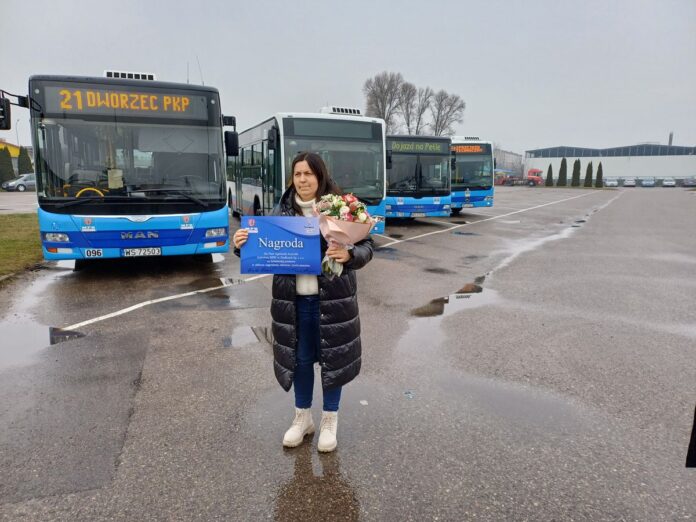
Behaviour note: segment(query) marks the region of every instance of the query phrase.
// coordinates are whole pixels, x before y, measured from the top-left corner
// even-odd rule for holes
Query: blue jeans
[[[298,338],[294,379],[295,407],[300,408],[310,408],[312,404],[314,377],[314,363],[319,361],[320,345],[320,301],[318,296],[298,296],[296,300],[297,320],[297,334]],[[323,390],[323,411],[338,411],[341,394],[341,386],[327,390]]]

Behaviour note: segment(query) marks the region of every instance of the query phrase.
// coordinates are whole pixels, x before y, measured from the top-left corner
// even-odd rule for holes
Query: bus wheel
[[[206,254],[197,254],[192,257],[194,257],[194,261],[201,263],[212,263],[213,259],[211,252]]]
[[[261,214],[260,204],[258,200],[256,199],[254,202],[253,211],[253,215],[256,216],[260,216]]]
[[[451,214],[454,216],[456,216],[460,214],[461,210],[461,208],[451,208]]]

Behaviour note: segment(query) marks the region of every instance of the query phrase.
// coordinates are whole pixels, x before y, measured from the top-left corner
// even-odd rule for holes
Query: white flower
[[[346,206],[342,206],[339,211],[340,215],[343,216],[344,216],[350,213],[350,209]]]
[[[367,220],[367,216],[364,212],[360,212],[357,216],[359,221],[362,223],[366,222]]]

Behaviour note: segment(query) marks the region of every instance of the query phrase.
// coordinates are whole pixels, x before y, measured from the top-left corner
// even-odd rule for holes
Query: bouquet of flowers
[[[354,244],[367,237],[375,223],[374,219],[370,216],[364,204],[351,194],[343,195],[333,195],[329,194],[321,197],[314,207],[315,214],[319,217],[319,226],[322,235],[330,245],[338,245],[350,250]],[[322,259],[322,273],[331,278],[342,273],[343,269],[343,264],[326,256]]]

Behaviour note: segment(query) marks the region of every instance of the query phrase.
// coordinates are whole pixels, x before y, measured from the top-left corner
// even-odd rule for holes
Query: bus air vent
[[[106,70],[103,75],[107,78],[128,79],[143,80],[147,80],[151,81],[156,80],[155,74],[151,73],[134,72],[120,71]]]
[[[479,140],[481,139],[477,136],[466,136],[465,139],[468,140]]]
[[[349,115],[360,116],[362,115],[360,109],[334,106],[321,107],[320,113],[336,114]]]

